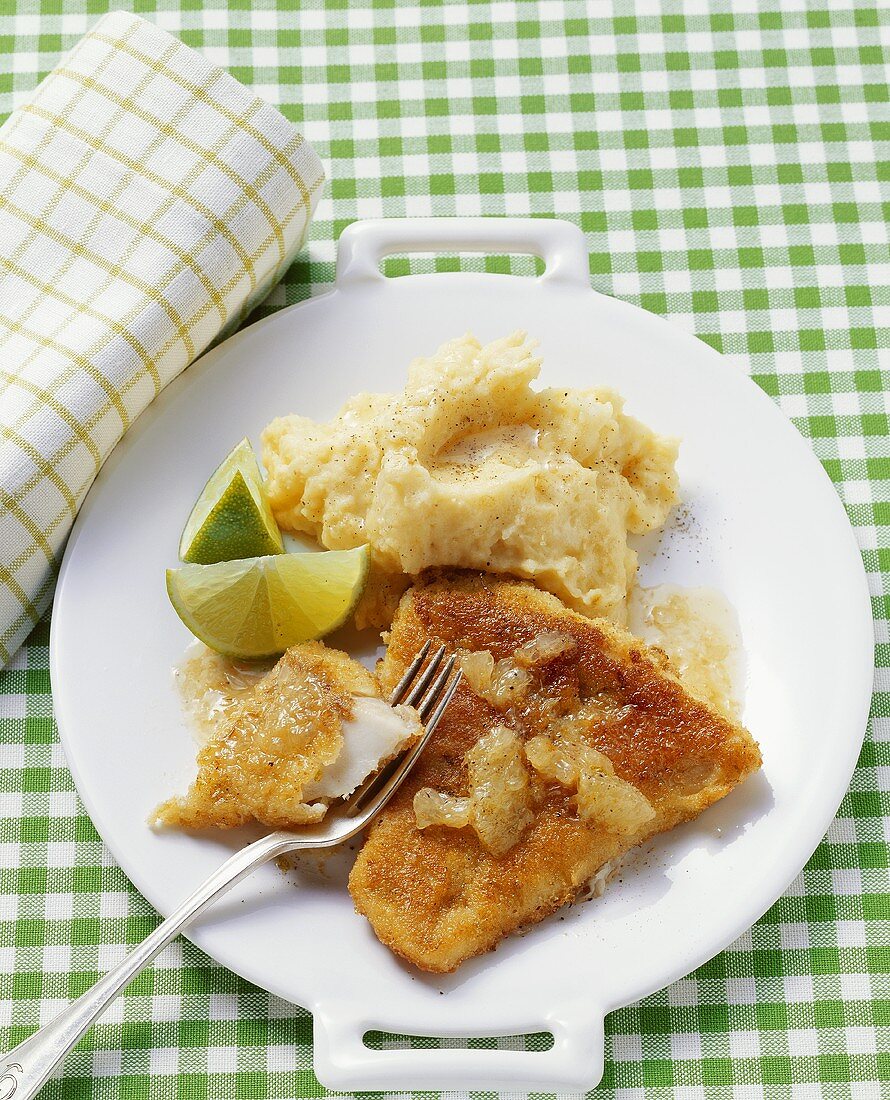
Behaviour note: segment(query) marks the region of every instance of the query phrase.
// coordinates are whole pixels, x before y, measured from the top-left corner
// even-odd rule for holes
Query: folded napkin
[[[174,37],[134,15],[115,13],[103,17],[0,129],[0,668],[7,662],[49,604],[62,548],[80,504],[105,458],[144,407],[225,328],[235,325],[281,275],[302,242],[324,178],[313,149],[281,114]]]

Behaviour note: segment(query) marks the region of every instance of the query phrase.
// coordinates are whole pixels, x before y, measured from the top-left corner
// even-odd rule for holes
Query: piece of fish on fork
[[[410,664],[390,697],[389,704],[415,706],[424,732],[420,738],[378,772],[370,776],[345,800],[331,808],[321,822],[297,831],[276,831],[259,839],[233,855],[117,966],[49,1023],[0,1059],[0,1099],[30,1100],[35,1097],[59,1063],[112,1000],[151,962],[153,958],[207,907],[260,865],[293,851],[336,847],[365,828],[386,805],[414,766],[453,697],[461,677],[460,670],[453,674],[454,658],[444,661],[444,645],[429,658],[430,645],[428,641]]]

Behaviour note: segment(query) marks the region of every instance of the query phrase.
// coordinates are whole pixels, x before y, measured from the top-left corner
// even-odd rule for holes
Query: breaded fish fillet
[[[490,652],[500,679],[498,690],[476,694],[466,682],[461,686],[423,756],[391,804],[375,823],[351,873],[350,888],[357,910],[368,918],[381,942],[423,970],[448,973],[469,957],[488,951],[515,929],[539,921],[572,899],[599,869],[648,837],[696,816],[761,766],[760,750],[748,732],[687,694],[663,656],[605,620],[591,620],[566,609],[557,598],[524,583],[465,573],[413,588],[402,598],[381,672],[383,690],[389,690],[426,639],[455,651]],[[606,755],[605,782],[632,792],[638,803],[623,829],[609,822],[609,805],[599,806],[600,818],[581,815],[581,792],[533,768],[534,817],[516,844],[499,858],[486,848],[474,828],[417,827],[413,799],[422,788],[452,796],[453,805],[466,805],[470,781],[466,755],[485,737],[507,726],[523,740],[528,759],[538,759],[555,730],[568,730],[582,753]],[[517,682],[502,671],[520,667],[519,691],[499,690]],[[608,778],[609,761],[617,779]]]

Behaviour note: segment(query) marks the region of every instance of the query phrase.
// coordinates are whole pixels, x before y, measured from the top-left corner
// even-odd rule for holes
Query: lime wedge
[[[182,561],[203,564],[284,553],[282,538],[265,495],[260,470],[249,441],[245,438],[230,453],[210,478],[194,507],[181,536],[179,554]]]
[[[191,632],[212,649],[232,658],[257,659],[273,656],[298,643],[326,635],[344,623],[353,610],[363,590],[368,569],[369,547],[363,546],[352,550],[274,555],[202,565],[191,564],[167,571],[167,590],[174,609]]]

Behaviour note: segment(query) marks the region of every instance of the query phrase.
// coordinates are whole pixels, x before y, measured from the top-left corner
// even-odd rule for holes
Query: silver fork
[[[382,810],[405,779],[422,752],[454,694],[462,675],[460,669],[453,677],[454,656],[442,665],[446,647],[440,647],[423,667],[432,645],[428,641],[412,661],[390,698],[391,705],[403,704],[416,707],[424,730],[422,737],[383,769],[362,783],[350,797],[328,812],[321,824],[294,832],[276,832],[259,839],[233,855],[137,947],[76,1001],[0,1060],[0,1100],[29,1100],[36,1095],[60,1062],[112,1000],[152,961],[154,957],[209,905],[262,864],[293,851],[334,847],[358,833]]]

